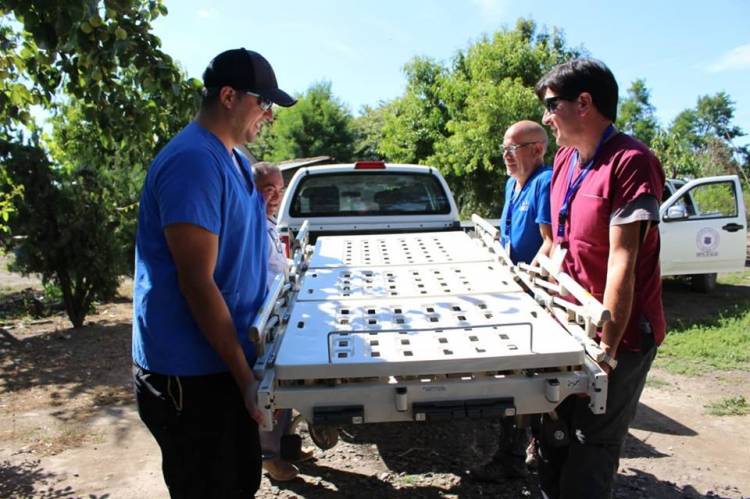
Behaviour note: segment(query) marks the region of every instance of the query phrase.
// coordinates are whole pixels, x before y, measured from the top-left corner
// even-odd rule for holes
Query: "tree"
[[[167,12],[159,0],[4,2],[0,24],[2,51],[0,58],[0,166],[0,194],[0,210],[13,194],[7,222],[10,237],[1,239],[5,249],[16,252],[19,271],[41,273],[43,280],[60,286],[70,320],[79,328],[93,301],[110,297],[118,278],[130,266],[138,189],[146,167],[157,150],[190,119],[199,97],[200,82],[188,80],[168,55],[161,51],[159,39],[151,33],[151,20]],[[31,105],[40,105],[51,117],[52,135],[41,137],[29,111]]]
[[[374,160],[381,159],[382,155],[378,152],[378,148],[382,141],[385,118],[390,112],[388,104],[382,103],[378,107],[365,106],[360,110],[360,114],[353,120],[353,127],[355,140],[354,145],[354,158],[358,160]]]
[[[743,149],[734,146],[732,141],[744,135],[743,131],[732,123],[734,115],[734,103],[725,92],[720,92],[713,96],[703,96],[699,97],[695,108],[687,109],[678,114],[667,131],[659,134],[653,145],[655,151],[667,170],[674,176],[694,177],[724,174],[744,173],[740,164]]]
[[[650,100],[650,93],[642,79],[638,79],[633,82],[628,90],[628,97],[620,103],[618,114],[617,127],[621,130],[637,138],[650,147],[659,129],[658,123],[655,117],[655,109]]]
[[[404,70],[407,80],[407,86],[405,95],[391,103],[383,119],[382,138],[378,146],[378,152],[391,161],[401,163],[416,163],[424,161],[434,153],[434,144],[446,134],[445,125],[449,116],[440,91],[448,72],[436,62],[426,58],[417,57],[405,65]]]
[[[391,161],[423,163],[438,167],[446,177],[465,216],[474,211],[487,215],[498,215],[502,201],[502,187],[506,178],[500,148],[505,130],[514,122],[524,119],[541,120],[543,110],[534,92],[534,87],[539,78],[553,66],[578,55],[579,51],[567,48],[562,34],[554,29],[551,35],[544,31],[539,32],[533,21],[520,19],[513,30],[504,29],[489,37],[485,37],[455,56],[449,68],[428,59],[416,58],[406,65],[407,87],[404,95],[390,104],[378,151]]]
[[[60,287],[67,314],[75,328],[81,326],[94,301],[113,297],[117,289],[120,275],[124,272],[125,253],[127,246],[122,245],[122,216],[106,198],[112,194],[107,177],[91,170],[80,169],[70,175],[54,168],[40,146],[13,144],[7,141],[0,144],[0,158],[7,164],[11,175],[23,180],[26,197],[32,201],[18,204],[10,225],[12,233],[24,235],[12,245],[16,256],[15,265],[21,269],[40,273],[45,284],[52,283]]]
[[[351,114],[344,104],[334,97],[329,82],[323,82],[312,85],[303,95],[298,96],[298,103],[290,108],[280,109],[271,127],[262,132],[263,139],[259,146],[250,146],[251,150],[260,158],[269,161],[279,161],[297,158],[326,155],[331,156],[342,162],[350,161],[353,157],[354,134]]]

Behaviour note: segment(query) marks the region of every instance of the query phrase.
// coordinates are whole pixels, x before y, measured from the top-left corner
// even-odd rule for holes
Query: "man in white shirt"
[[[268,234],[268,267],[267,282],[269,289],[276,275],[286,274],[288,266],[287,259],[276,228],[276,216],[285,190],[284,181],[280,171],[277,166],[266,162],[258,162],[253,167],[254,178],[258,189],[264,198],[266,210]]]
[[[288,260],[276,228],[276,216],[285,190],[284,181],[280,171],[276,165],[260,161],[253,166],[254,179],[258,189],[264,198],[267,218],[268,248],[268,266],[267,285],[269,289],[278,274],[286,275],[288,268]],[[300,449],[298,445],[291,454],[297,454],[291,459],[287,460],[288,456],[282,455],[282,440],[288,432],[292,417],[292,410],[278,410],[274,416],[274,429],[268,432],[260,431],[260,438],[264,468],[271,478],[277,481],[288,481],[294,479],[300,471],[292,462],[302,462],[313,458],[312,450]]]

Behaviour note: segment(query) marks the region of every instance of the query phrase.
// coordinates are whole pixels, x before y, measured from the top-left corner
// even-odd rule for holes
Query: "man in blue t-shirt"
[[[513,263],[531,263],[538,253],[549,255],[553,242],[551,225],[549,193],[552,169],[544,166],[543,161],[547,146],[547,136],[542,126],[532,121],[520,121],[509,127],[504,136],[502,151],[509,177],[505,186],[505,200],[500,225],[500,241],[509,251]],[[472,470],[472,475],[479,480],[495,481],[502,478],[516,478],[526,476],[527,472],[525,460],[528,442],[527,421],[520,424],[514,417],[501,419],[501,434],[497,452],[491,462]]]
[[[135,389],[140,416],[161,447],[163,475],[171,497],[252,497],[260,484],[261,460],[257,424],[263,419],[256,405],[257,381],[252,372],[256,350],[247,333],[266,293],[267,250],[265,212],[262,196],[255,187],[248,162],[233,149],[254,140],[263,123],[272,119],[272,103],[290,107],[296,100],[278,88],[273,68],[260,54],[244,49],[227,50],[214,58],[203,73],[204,91],[198,116],[159,152],[148,170],[140,200],[136,245],[133,303],[133,363]]]
[[[505,199],[500,223],[501,243],[510,249],[511,260],[515,263],[531,263],[538,252],[548,255],[553,243],[550,213],[550,201],[549,190],[552,170],[542,164],[547,145],[547,136],[542,126],[532,121],[520,121],[511,126],[505,133],[503,144],[503,156],[509,177],[505,186]]]

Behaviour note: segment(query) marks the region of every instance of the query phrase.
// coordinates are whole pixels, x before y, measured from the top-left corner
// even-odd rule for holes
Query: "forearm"
[[[604,325],[600,344],[606,352],[614,357],[628,325],[630,318],[634,293],[634,271],[624,262],[612,262],[612,256],[608,268],[607,280],[603,300],[604,307],[611,312],[612,320]]]
[[[218,354],[228,367],[239,388],[243,391],[252,380],[253,375],[242,348],[237,338],[237,333],[231,315],[224,299],[213,279],[194,279],[186,276],[180,279],[180,289],[186,299],[194,319],[211,346]]]
[[[544,240],[542,245],[538,251],[537,254],[537,258],[539,255],[543,255],[547,257],[549,257],[550,256],[553,245],[553,243],[552,239],[548,239],[550,240]]]
[[[550,258],[553,246],[553,241],[551,225],[547,224],[540,224],[539,226],[540,234],[542,238],[542,244],[539,249],[532,262],[533,265],[538,259],[539,255],[543,255]]]
[[[611,226],[610,231],[610,248],[607,267],[607,276],[602,304],[611,312],[611,321],[604,325],[600,344],[605,351],[614,357],[630,320],[634,296],[635,276],[635,267],[639,250],[640,236],[640,222],[630,224]]]

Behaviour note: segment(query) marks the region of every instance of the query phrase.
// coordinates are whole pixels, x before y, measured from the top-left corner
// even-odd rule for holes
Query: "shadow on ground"
[[[664,414],[649,407],[641,402],[639,402],[635,418],[630,427],[635,429],[663,434],[679,436],[696,436],[697,434],[694,430],[688,427]]]
[[[373,476],[312,464],[302,464],[301,469],[303,473],[318,477],[322,480],[304,481],[300,479],[283,484],[285,488],[303,497],[330,499],[345,497],[350,498],[359,498],[365,495],[369,498],[444,498],[447,494],[468,498],[472,497],[515,498],[521,497],[540,498],[534,479],[503,481],[496,483],[483,483],[464,478],[452,485],[440,486],[432,484],[420,484],[418,478],[414,476],[414,484],[407,486],[394,484]],[[428,474],[425,479],[431,480]]]
[[[434,472],[461,475],[473,467],[489,460],[496,450],[500,428],[499,422],[488,420],[469,420],[452,422],[421,424],[417,423],[382,423],[374,425],[353,425],[342,428],[341,437],[346,442],[360,444],[375,444],[387,468],[397,473],[416,474]]]
[[[56,438],[71,438],[75,435],[86,437],[86,428],[97,416],[108,416],[114,421],[119,421],[125,409],[133,403],[131,382],[130,327],[128,323],[108,323],[101,321],[93,325],[78,329],[64,329],[26,337],[15,335],[4,329],[0,329],[0,396],[7,402],[3,410],[17,415],[39,410],[59,420],[63,429]],[[118,431],[118,438],[123,438],[127,435]],[[45,440],[54,437],[46,434]]]
[[[627,469],[627,475],[618,474],[616,478],[616,487],[614,493],[615,499],[729,499],[729,496],[725,496],[716,491],[709,491],[705,496],[689,485],[681,487],[670,481],[658,479],[655,475],[636,469]],[[736,496],[733,492],[732,497],[739,497],[739,490]]]
[[[3,368],[0,374],[0,393],[23,390],[42,385],[64,385],[71,387],[70,397],[99,385],[121,387],[130,381],[130,342],[131,328],[129,323],[98,324],[78,329],[65,329],[20,339],[5,329],[0,329],[0,361]],[[108,399],[98,401],[100,405],[109,405],[117,401]]]
[[[7,461],[0,462],[0,497],[27,498],[54,498],[73,497],[75,493],[70,486],[59,487],[51,483],[57,481],[55,475],[40,469],[40,460],[29,460],[15,465]]]

